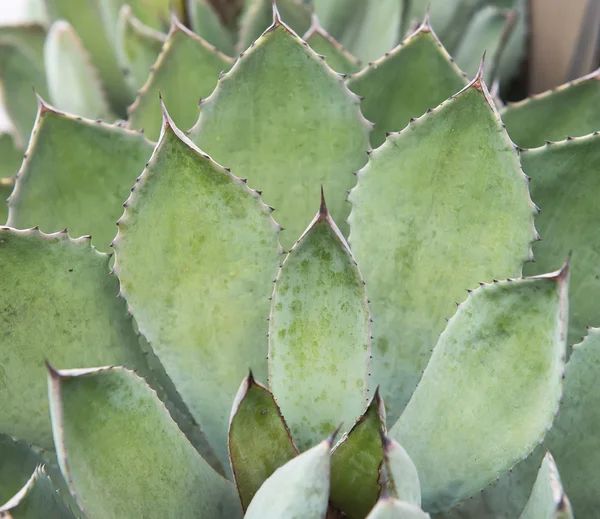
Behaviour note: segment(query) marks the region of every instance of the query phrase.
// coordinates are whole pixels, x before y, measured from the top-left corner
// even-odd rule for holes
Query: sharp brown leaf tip
[[[277,7],[276,0],[273,0],[272,5],[272,12],[273,16],[272,25],[275,26],[280,25],[283,23],[282,22],[279,11]]]
[[[253,385],[255,383],[255,379],[251,368],[249,368],[248,376],[247,377],[248,383],[249,385]]]
[[[45,359],[45,363],[48,373],[52,378],[56,380],[60,379],[61,376],[58,370],[52,365],[48,359]]]
[[[321,199],[320,203],[319,214],[320,218],[325,219],[329,215],[328,210],[325,199],[323,185],[321,185]]]
[[[343,422],[338,425],[338,426],[331,434],[326,440],[331,447],[343,426]]]

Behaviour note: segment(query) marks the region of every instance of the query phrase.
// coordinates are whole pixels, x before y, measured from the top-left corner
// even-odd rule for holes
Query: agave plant
[[[598,254],[595,160],[599,151],[598,127],[596,74],[499,111],[486,87],[483,66],[469,83],[425,21],[401,45],[363,70],[345,77],[334,72],[311,45],[346,67],[357,63],[313,20],[307,43],[285,24],[275,8],[271,26],[233,62],[175,20],[166,39],[141,24],[127,7],[121,9],[121,32],[157,38],[163,47],[126,123],[113,124],[64,113],[39,98],[35,125],[10,199],[7,226],[0,230],[2,332],[0,346],[0,500],[8,499],[0,514],[9,517],[308,517],[397,517],[562,518],[593,517],[597,508],[598,395],[595,389],[600,332],[585,325],[597,325]],[[187,135],[177,127],[197,113],[187,100],[212,68],[227,70],[207,88],[196,123]],[[76,33],[62,21],[53,24],[45,50],[56,55],[81,48],[60,40]],[[73,69],[70,102],[102,91],[89,86],[90,70],[82,62]],[[152,129],[156,108],[163,115],[157,144],[137,132],[136,111]],[[566,346],[587,332],[587,338],[568,355]],[[565,138],[533,150],[519,148]],[[572,249],[572,262],[549,274],[563,263]]]

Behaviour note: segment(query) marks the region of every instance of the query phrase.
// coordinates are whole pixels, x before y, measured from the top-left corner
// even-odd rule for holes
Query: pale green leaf
[[[540,468],[530,497],[523,512],[520,516],[520,519],[573,519],[570,502],[564,493],[557,467],[549,451],[544,458]]]
[[[197,119],[196,107],[200,99],[209,96],[216,85],[220,73],[231,68],[232,60],[209,45],[205,41],[175,20],[174,21],[167,39],[148,79],[138,94],[134,104],[128,108],[129,115],[128,126],[134,129],[143,129],[149,138],[154,140],[159,137],[161,126],[161,110],[159,97],[161,96],[175,121],[181,128],[189,129]]]
[[[569,252],[573,252],[570,287],[570,297],[569,344],[578,343],[586,333],[586,325],[600,326],[600,230],[597,223],[600,218],[600,207],[597,203],[596,194],[600,188],[600,179],[597,174],[597,166],[600,161],[600,134],[556,143],[532,150],[521,151],[521,160],[525,173],[531,176],[531,196],[542,211],[536,219],[536,227],[543,240],[535,243],[533,249],[536,262],[525,266],[524,272],[529,275],[548,271],[561,262]]]
[[[246,512],[245,519],[280,519],[285,518],[324,519],[328,504],[330,467],[330,454],[331,440],[326,440],[288,462],[280,468],[264,483],[255,496]]]
[[[417,506],[421,506],[421,491],[420,482],[417,470],[413,462],[407,452],[399,443],[385,435],[384,440],[384,456],[386,469],[388,480],[388,485],[396,497],[403,501]]]
[[[363,413],[367,396],[371,325],[365,287],[356,263],[343,237],[329,214],[323,198],[319,212],[283,262],[273,292],[269,322],[269,385],[291,430],[293,438],[302,452],[342,422],[348,427]]]
[[[105,31],[110,43],[114,45],[116,41],[118,21],[120,16],[120,12],[124,5],[128,5],[131,10],[133,16],[138,19],[141,23],[157,31],[166,31],[170,25],[171,16],[170,9],[170,0],[95,0],[98,9],[103,22]]]
[[[45,30],[38,26],[26,26],[15,28],[0,28],[0,80],[2,84],[1,92],[3,104],[11,121],[17,146],[21,148],[26,147],[35,119],[36,108],[34,91],[43,96],[47,95],[43,48],[45,35]]]
[[[0,342],[1,387],[0,396],[0,430],[48,449],[53,446],[44,376],[44,359],[50,359],[63,366],[89,366],[119,363],[142,368],[143,362],[136,336],[127,317],[124,300],[117,298],[118,280],[108,275],[109,256],[95,251],[86,237],[74,241],[65,233],[45,235],[36,230],[18,231],[0,227],[0,269],[3,274],[0,279],[0,323],[3,333]]]
[[[441,103],[464,87],[466,83],[466,79],[442,46],[428,24],[424,24],[398,47],[382,58],[349,79],[348,86],[354,93],[364,97],[361,108],[366,118],[376,124],[371,139],[373,146],[378,148],[385,140],[386,132],[399,131],[407,125],[411,118],[418,117]]]
[[[599,72],[595,71],[589,75],[559,87],[551,91],[536,95],[517,103],[510,104],[501,112],[502,118],[513,141],[518,145],[524,148],[530,148],[543,145],[547,141],[558,141],[570,137],[582,136],[600,130],[600,79]]]
[[[355,73],[359,71],[361,67],[360,61],[351,54],[338,42],[332,37],[319,25],[318,20],[314,16],[312,25],[303,38],[317,54],[324,55],[327,63],[331,68],[339,73],[348,74]]]
[[[61,469],[78,504],[89,518],[116,519],[126,517],[143,517],[147,519],[171,517],[196,519],[200,517],[230,519],[241,518],[241,510],[233,485],[214,471],[194,449],[172,419],[160,400],[144,381],[132,372],[121,368],[103,368],[57,371],[49,366],[48,383],[50,406],[56,448]]]
[[[293,442],[288,428],[277,404],[268,389],[256,382],[251,373],[242,383],[234,402],[230,420],[228,440],[229,455],[235,483],[241,500],[243,509],[246,510],[250,502],[260,487],[273,473],[277,469],[296,456],[298,452]]]
[[[450,320],[433,352],[431,359],[406,409],[389,433],[404,446],[417,467],[422,489],[424,510],[436,511],[447,509],[482,489],[527,456],[542,439],[552,424],[559,404],[566,349],[568,270],[566,264],[561,271],[538,277],[498,282],[475,289]]]
[[[74,516],[69,509],[62,501],[60,497],[57,493],[50,478],[42,467],[38,467],[34,471],[32,476],[22,488],[10,500],[0,507],[0,518],[13,519],[42,519],[46,518],[57,519],[74,519]]]
[[[273,13],[274,7],[273,0],[247,0],[248,4],[240,22],[240,26],[238,46],[238,51],[244,51],[254,43],[273,22]],[[277,0],[277,8],[284,23],[298,34],[304,34],[309,28],[311,24],[311,15],[309,10],[298,0]]]
[[[231,32],[226,28],[222,24],[217,13],[209,0],[188,0],[188,9],[191,26],[195,33],[214,46],[225,54],[231,56],[235,55],[233,36]]]
[[[165,35],[145,25],[134,16],[129,5],[124,5],[120,12],[116,37],[116,53],[118,62],[132,91],[136,91],[143,86],[161,50],[165,40]]]
[[[330,500],[336,507],[344,512],[350,519],[362,519],[367,516],[370,510],[375,504],[381,491],[380,478],[380,471],[383,461],[383,450],[381,438],[385,430],[385,410],[383,402],[377,391],[366,411],[356,422],[348,434],[343,436],[332,452],[331,463],[331,481]]]
[[[358,173],[358,185],[348,196],[352,204],[350,242],[367,284],[375,324],[371,375],[374,383],[381,386],[388,413],[388,423],[394,423],[417,385],[445,319],[454,313],[454,302],[465,299],[465,289],[472,288],[480,282],[500,278],[520,276],[522,263],[531,257],[530,245],[536,236],[533,226],[534,206],[529,197],[527,180],[521,169],[517,153],[502,126],[492,101],[483,83],[478,78],[469,86],[431,112],[416,120],[400,133],[390,136],[384,145],[373,152],[368,165]]]
[[[153,145],[137,133],[115,126],[74,117],[60,113],[49,107],[40,100],[38,120],[14,191],[9,200],[9,214],[8,225],[17,228],[26,228],[39,225],[44,232],[53,232],[66,228],[75,236],[92,234],[94,244],[101,250],[106,251],[117,230],[115,223],[122,213],[122,205],[152,152]]]
[[[10,133],[0,133],[0,179],[14,177],[17,173],[23,159],[23,151],[16,146],[15,138]]]
[[[269,298],[282,252],[278,242],[278,227],[257,193],[197,149],[166,117],[159,144],[126,205],[115,242],[116,258],[115,269],[121,282],[121,288],[142,332],[149,342],[222,463],[228,466],[227,435],[231,405],[242,380],[250,367],[260,379],[266,379],[266,369]]]
[[[52,102],[58,109],[89,118],[111,119],[110,110],[100,80],[80,39],[68,22],[59,19],[51,26],[46,40],[44,56],[46,74],[50,98]]]
[[[574,347],[565,371],[564,395],[559,414],[547,439],[545,444],[552,452],[558,465],[566,491],[572,503],[575,516],[583,518],[595,516],[600,505],[598,489],[600,484],[598,469],[600,463],[599,434],[600,424],[600,394],[597,375],[600,371],[600,329],[593,328],[582,342]]]
[[[350,206],[345,202],[346,192],[356,183],[352,173],[365,164],[370,126],[361,115],[358,97],[350,93],[343,83],[313,51],[277,19],[274,24],[220,81],[214,93],[201,105],[199,121],[192,131],[193,140],[217,161],[231,168],[237,175],[248,177],[251,186],[264,190],[266,202],[277,209],[277,220],[286,229],[282,245],[288,249],[297,240],[314,214],[314,199],[320,184],[325,186],[332,216],[341,226],[342,231],[347,231],[346,219]]]
[[[93,64],[98,71],[108,96],[113,111],[120,116],[125,116],[125,108],[131,100],[131,96],[117,63],[111,40],[102,28],[102,22],[99,2],[95,0],[79,0],[75,3],[71,0],[46,0],[49,16],[55,20],[62,19],[70,23],[81,39],[85,48],[90,55]],[[38,91],[45,98],[45,93]]]
[[[34,451],[30,445],[25,442],[16,440],[4,434],[0,434],[0,504],[3,504],[11,499],[29,480],[36,468],[42,461],[38,452]]]
[[[361,0],[314,0],[314,6],[315,12],[325,29],[329,32],[354,55],[365,62],[375,60],[394,47],[402,40],[402,16],[404,0],[380,0],[376,2],[368,2]]]
[[[366,519],[428,519],[430,518],[429,514],[425,513],[416,505],[402,501],[398,499],[390,497],[383,497],[376,505]]]
[[[466,72],[469,77],[475,76],[480,65],[484,51],[487,55],[485,79],[490,84],[494,79],[507,42],[515,28],[516,16],[514,12],[500,9],[494,6],[490,5],[482,8],[472,17],[456,50],[454,56],[459,67]]]

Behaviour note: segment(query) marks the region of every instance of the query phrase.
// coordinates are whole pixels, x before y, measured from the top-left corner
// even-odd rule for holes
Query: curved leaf
[[[360,113],[358,98],[347,90],[341,78],[335,75],[317,55],[276,18],[274,23],[252,48],[241,57],[230,71],[222,77],[215,91],[201,106],[199,119],[192,131],[192,139],[216,160],[232,168],[234,173],[248,176],[251,185],[264,190],[266,202],[278,209],[278,222],[285,227],[283,246],[288,249],[298,239],[313,215],[312,195],[321,183],[329,194],[329,208],[333,218],[343,223],[350,209],[345,201],[346,191],[355,184],[351,173],[364,164],[367,150],[369,126]],[[342,223],[342,232],[348,227]]]
[[[403,129],[409,122],[411,118],[420,116],[463,88],[466,83],[464,75],[453,62],[429,26],[427,21],[399,46],[349,79],[348,86],[355,93],[364,97],[361,107],[365,117],[376,124],[371,139],[373,146],[378,148],[385,140],[386,133]]]
[[[234,479],[242,504],[242,508],[246,510],[252,499],[260,487],[273,473],[277,469],[296,456],[298,452],[293,442],[288,428],[277,404],[268,389],[256,382],[251,374],[244,379],[235,399],[231,415],[228,439],[229,453]]]
[[[40,99],[38,117],[32,138],[16,183],[16,187],[9,200],[9,214],[8,225],[18,228],[40,226],[45,232],[53,232],[67,227],[74,236],[93,234],[93,243],[101,250],[107,250],[117,231],[115,222],[122,213],[122,205],[152,152],[153,145],[140,134],[113,125],[77,118],[58,112],[47,105]]]
[[[114,245],[116,253],[115,271],[119,277],[122,290],[143,334],[147,339],[222,463],[228,466],[227,435],[230,409],[241,380],[250,368],[262,378],[266,380],[267,321],[270,293],[282,252],[277,239],[279,228],[257,194],[191,144],[166,115],[162,136],[148,165],[139,179],[125,209]]]
[[[559,405],[566,344],[568,268],[566,264],[562,270],[544,276],[492,283],[474,290],[450,320],[433,352],[431,359],[405,411],[389,433],[404,446],[417,467],[422,487],[424,508],[433,512],[447,509],[482,489],[527,456],[542,439],[552,424]]]
[[[53,447],[44,377],[44,360],[49,359],[66,366],[84,366],[119,363],[135,367],[144,367],[144,361],[123,300],[116,297],[118,292],[118,280],[108,275],[109,256],[95,251],[91,246],[89,236],[74,240],[64,232],[45,236],[37,230],[18,231],[0,227],[0,309],[0,322],[3,332],[0,338],[0,385],[0,430],[46,448]]]
[[[352,204],[350,243],[367,283],[374,322],[372,376],[375,383],[381,386],[388,413],[388,423],[394,423],[417,385],[445,319],[453,313],[455,301],[464,300],[466,288],[472,288],[482,280],[520,276],[522,263],[531,258],[530,244],[537,237],[532,223],[535,207],[529,197],[527,180],[521,169],[517,153],[503,128],[487,90],[479,75],[470,85],[431,112],[416,120],[400,133],[391,135],[383,146],[373,152],[368,165],[358,173],[358,185],[348,196]]]
[[[46,40],[44,58],[49,93],[53,104],[62,110],[85,117],[92,118],[111,119],[110,110],[95,69],[91,64],[89,57],[78,36],[70,25],[63,20],[55,21],[50,29]]]
[[[421,507],[421,489],[420,482],[417,470],[413,462],[406,451],[399,443],[392,439],[384,435],[384,457],[388,481],[388,485],[395,496],[399,499],[410,504]]]
[[[200,99],[207,96],[213,91],[221,72],[230,68],[232,60],[219,52],[176,20],[174,20],[162,50],[146,82],[138,94],[135,103],[128,108],[129,117],[128,127],[135,129],[143,129],[150,139],[155,139],[159,137],[161,126],[161,110],[159,96],[163,99],[174,119],[179,126],[187,129],[193,125],[197,117],[197,112],[194,108]]]
[[[48,383],[51,415],[56,448],[61,469],[77,502],[88,518],[115,519],[125,517],[143,517],[148,519],[169,517],[188,518],[208,517],[218,519],[242,518],[234,486],[213,470],[194,449],[184,436],[154,392],[134,373],[122,368],[104,368],[58,371],[49,366]]]
[[[286,517],[301,517],[305,519],[324,519],[328,506],[330,463],[330,451],[332,438],[320,443],[311,449],[296,457],[277,470],[261,487],[250,504],[244,519],[280,519]]]
[[[368,376],[371,324],[365,287],[357,265],[342,235],[329,214],[323,196],[319,212],[283,262],[273,292],[269,322],[269,385],[282,410],[296,443],[301,452],[341,422],[352,423],[362,414],[368,391]]]

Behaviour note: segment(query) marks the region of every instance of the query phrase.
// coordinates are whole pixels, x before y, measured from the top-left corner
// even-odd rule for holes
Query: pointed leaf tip
[[[342,421],[326,440],[329,443],[330,447],[334,444],[335,439],[338,435],[343,426],[343,422]]]
[[[324,189],[322,184],[321,187],[321,198],[319,212],[319,220],[325,220],[329,217],[329,213],[325,199],[324,194]]]
[[[276,0],[273,0],[272,5],[273,19],[272,26],[275,27],[279,26],[283,24],[279,11],[277,7]]]
[[[48,375],[51,379],[56,380],[60,380],[61,376],[60,372],[54,367],[48,359],[45,359],[45,363]]]

